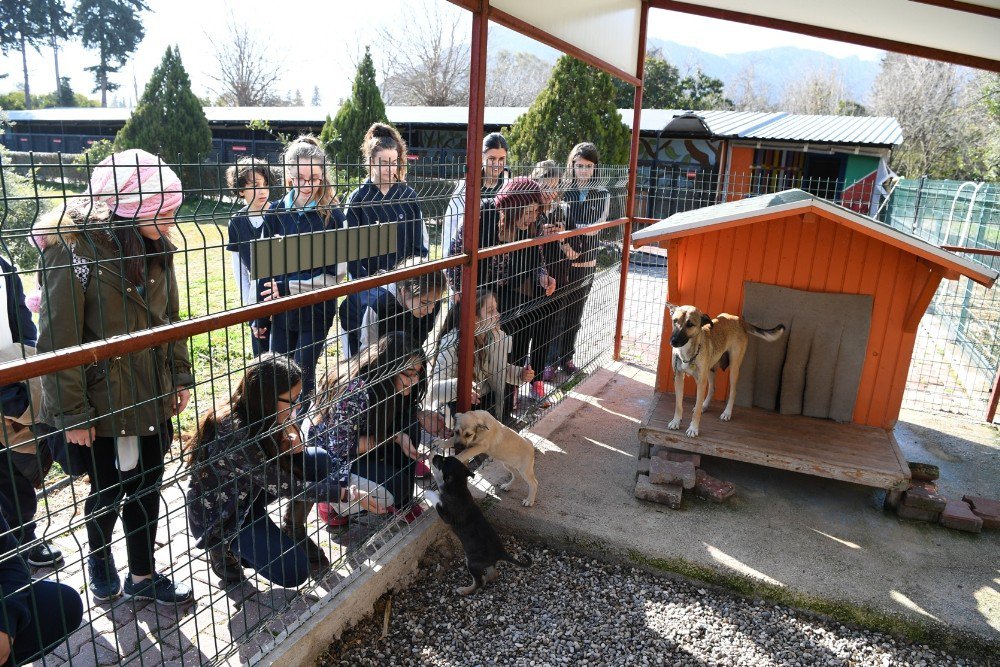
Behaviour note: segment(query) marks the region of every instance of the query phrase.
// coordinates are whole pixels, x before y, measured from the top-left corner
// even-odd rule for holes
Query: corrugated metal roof
[[[780,141],[802,143],[822,143],[856,145],[896,145],[902,142],[902,131],[895,118],[804,115],[779,112],[714,111],[697,111],[716,138]],[[336,110],[323,107],[205,107],[205,114],[210,123],[237,123],[262,120],[274,123],[286,122],[321,125],[328,114],[335,114]],[[69,122],[83,121],[106,122],[125,122],[132,109],[116,108],[59,108],[27,111],[8,111],[8,116],[12,121]],[[390,106],[385,109],[391,122],[398,124],[443,124],[466,126],[469,109],[463,107]],[[649,110],[642,111],[641,132],[657,134],[676,116],[683,114],[684,110]],[[485,125],[492,127],[511,126],[527,107],[487,107],[484,112]],[[631,127],[633,114],[631,109],[620,109],[624,124]]]
[[[896,119],[889,117],[875,117],[787,114],[780,114],[778,117],[758,128],[738,133],[739,138],[784,141],[833,143],[842,144],[869,144],[894,145],[902,142],[902,130]]]

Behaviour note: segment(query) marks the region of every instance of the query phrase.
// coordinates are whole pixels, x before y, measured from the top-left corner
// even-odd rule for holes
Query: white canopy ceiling
[[[791,0],[756,0],[751,3],[744,0],[647,0],[650,7],[681,11],[798,32],[1000,71],[1000,0],[840,0],[836,2]],[[490,7],[590,55],[632,76],[636,74],[642,0],[489,0]],[[551,42],[534,33],[535,38]]]

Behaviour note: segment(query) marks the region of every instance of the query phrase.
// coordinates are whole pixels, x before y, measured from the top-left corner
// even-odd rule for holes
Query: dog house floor
[[[792,471],[880,488],[892,488],[910,479],[909,467],[891,432],[883,429],[801,416],[783,415],[762,409],[735,407],[732,421],[724,422],[719,419],[724,404],[716,402],[702,416],[699,437],[686,436],[694,398],[685,396],[683,420],[679,431],[666,428],[673,417],[675,401],[673,393],[658,394],[649,415],[640,427],[639,438],[644,447],[654,445]]]

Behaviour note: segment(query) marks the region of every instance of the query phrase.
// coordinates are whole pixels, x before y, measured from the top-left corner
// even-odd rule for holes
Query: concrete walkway
[[[971,535],[928,524],[903,520],[870,506],[871,491],[865,487],[718,459],[703,459],[706,472],[737,484],[737,496],[722,506],[686,497],[679,512],[633,498],[639,423],[651,403],[653,375],[650,368],[617,364],[599,369],[531,430],[540,452],[535,465],[541,488],[535,508],[521,507],[527,486],[520,480],[490,509],[493,520],[507,532],[615,558],[620,557],[694,575],[707,572],[742,576],[777,587],[816,609],[833,602],[865,607],[882,615],[946,628],[1000,644],[1000,532]],[[907,459],[938,464],[942,470],[941,490],[950,497],[967,493],[1000,498],[1000,435],[995,427],[907,412],[896,433]],[[506,478],[500,465],[492,463],[480,470],[488,482],[499,483]]]

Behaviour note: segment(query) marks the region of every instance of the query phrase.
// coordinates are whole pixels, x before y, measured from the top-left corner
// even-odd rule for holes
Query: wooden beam
[[[705,6],[676,0],[650,0],[651,7],[731,21],[767,28],[808,35],[821,38],[854,44],[942,61],[1000,73],[1000,60],[987,58],[905,42],[786,20],[773,18],[750,13]]]
[[[639,147],[643,90],[645,52],[648,12],[648,5],[644,2],[641,6],[639,38],[636,69],[640,84],[635,87],[633,106],[633,121],[631,134],[626,216],[628,220],[623,228],[622,255],[620,269],[619,288],[612,358],[620,361],[623,336],[625,302],[627,293],[627,285],[630,257],[632,227],[635,211],[637,176],[637,166]]]
[[[907,333],[915,333],[922,317],[926,311],[944,275],[944,271],[939,267],[929,267],[927,273],[926,280],[919,294],[910,305],[910,309],[905,318],[903,325],[903,331]]]

